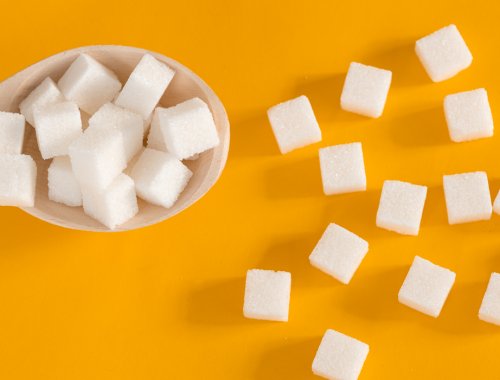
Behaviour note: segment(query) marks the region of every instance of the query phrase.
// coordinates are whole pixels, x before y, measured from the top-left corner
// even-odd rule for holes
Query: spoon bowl
[[[0,84],[0,110],[10,112],[19,112],[19,103],[42,81],[48,76],[57,81],[78,55],[82,53],[88,54],[112,70],[124,84],[134,68],[144,54],[148,53],[175,70],[176,74],[159,103],[163,107],[171,106],[194,97],[199,97],[207,103],[212,112],[220,139],[219,146],[200,155],[198,159],[184,162],[193,173],[191,180],[175,204],[169,209],[149,204],[138,198],[139,210],[137,216],[112,231],[126,231],[140,228],[163,221],[182,211],[204,196],[220,177],[226,163],[229,147],[229,121],[223,105],[217,96],[205,82],[186,67],[172,59],[157,53],[133,47],[109,45],[76,48],[54,55],[35,64],[9,78]],[[47,170],[51,160],[43,160],[38,149],[34,128],[27,124],[23,149],[23,153],[31,155],[37,164],[37,178],[35,206],[30,208],[21,208],[26,212],[44,221],[67,228],[91,231],[110,231],[108,228],[85,214],[82,207],[71,207],[48,200]],[[85,118],[90,115],[81,114],[85,125]]]

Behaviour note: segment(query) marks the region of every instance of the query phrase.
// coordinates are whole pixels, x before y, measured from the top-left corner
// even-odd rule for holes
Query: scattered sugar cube
[[[409,307],[435,318],[439,316],[444,304],[455,281],[455,273],[447,269],[434,264],[416,255],[399,293],[398,298],[399,302]]]
[[[444,98],[444,110],[450,137],[452,141],[457,142],[468,141],[493,136],[494,124],[486,90],[482,88],[474,90],[448,95]]]
[[[78,58],[74,61],[58,82],[58,87],[66,99],[76,102],[81,109],[89,114],[93,114],[104,104],[112,101],[119,92],[121,88],[121,84],[114,73],[103,65],[91,57],[85,54],[80,54]]]
[[[219,139],[217,129],[209,107],[204,101],[198,98],[193,98],[172,107],[166,108],[160,108],[157,110],[160,128],[162,132],[167,151],[174,155],[181,160],[203,152],[215,147],[219,144]]]
[[[154,112],[151,124],[151,128],[150,128],[147,142],[147,146],[152,149],[166,152],[167,148],[164,139],[163,134],[160,127],[160,115],[163,109],[164,108],[158,107]]]
[[[379,227],[405,235],[418,235],[423,211],[427,193],[427,187],[400,181],[395,181],[389,180],[384,182],[375,224]]]
[[[493,324],[500,325],[500,274],[496,273],[492,273],[485,293],[480,307],[479,314],[479,319]]]
[[[341,96],[341,109],[347,111],[374,118],[378,118],[382,115],[386,101],[392,78],[392,72],[387,70],[352,62],[346,76]]]
[[[153,204],[169,208],[176,202],[179,196],[186,186],[192,176],[192,172],[180,161],[176,157],[169,153],[146,148],[143,152],[131,171],[131,176],[135,183],[137,193],[139,197]]]
[[[113,229],[129,220],[137,214],[138,210],[137,200],[133,180],[125,174],[121,173],[115,179],[104,191],[97,191],[91,188],[82,187],[83,205],[85,213],[103,224],[110,229]]]
[[[288,318],[291,284],[291,274],[287,272],[268,270],[253,269],[247,271],[245,293],[243,313],[246,318],[288,322]]]
[[[140,115],[115,105],[111,103],[107,103],[100,108],[89,120],[89,128],[110,128],[115,129],[122,134],[126,158],[128,162],[136,155],[143,146],[143,142],[144,122]]]
[[[123,135],[118,130],[107,128],[88,128],[83,135],[72,143],[69,148],[69,155],[71,160],[73,171],[80,185],[97,190],[103,190],[107,188],[126,167],[126,158],[123,139]]]
[[[175,71],[156,59],[151,54],[145,54],[133,71],[115,102],[119,106],[129,109],[141,115],[144,120],[148,119],[174,76]]]
[[[39,149],[43,158],[47,159],[58,156],[67,155],[69,145],[81,136],[82,132],[82,124],[80,112],[75,102],[62,102],[35,109],[34,116],[36,135]]]
[[[348,284],[368,251],[368,242],[344,228],[338,225],[331,223],[324,232],[318,243],[309,257],[310,262],[313,266],[330,275],[345,284]]]
[[[315,356],[312,366],[312,370],[315,375],[329,379],[342,380],[346,379],[353,380],[358,379],[359,376],[369,351],[369,346],[365,343],[334,330],[329,329],[325,333]]]
[[[366,189],[366,176],[361,143],[351,143],[332,146],[320,149],[319,153],[321,172],[324,193],[327,195],[367,190]]]
[[[34,160],[29,155],[11,154],[0,154],[0,206],[33,207],[35,202],[36,179],[37,169]]]
[[[495,198],[493,206],[493,212],[494,212],[499,215],[500,215],[500,190],[497,194],[497,196]]]
[[[82,195],[80,186],[72,170],[70,158],[67,156],[60,156],[54,158],[48,169],[48,198],[53,201],[74,207],[82,205]]]
[[[321,141],[322,134],[310,102],[306,96],[303,95],[296,98],[278,104],[268,109],[267,114],[270,123],[281,153],[284,154],[299,148]]]
[[[443,175],[443,185],[449,224],[456,224],[482,220],[490,220],[492,213],[492,208],[491,199],[487,175],[485,172],[471,172],[462,174],[448,175]]]
[[[25,128],[25,117],[21,114],[5,112],[0,112],[0,154],[21,154],[24,140]]]
[[[452,24],[439,30],[416,41],[415,50],[418,57],[432,81],[439,82],[451,78],[471,65],[473,58],[466,44],[456,26]]]
[[[30,125],[34,126],[34,118],[33,113],[35,108],[42,108],[48,105],[65,101],[64,97],[55,83],[51,78],[48,77],[40,83],[20,104],[20,112],[25,116],[26,120]]]

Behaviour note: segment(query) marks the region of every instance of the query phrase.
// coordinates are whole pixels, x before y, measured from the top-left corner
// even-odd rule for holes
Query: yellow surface
[[[37,2],[3,1],[0,28],[3,52],[0,74],[4,78],[38,60],[65,49],[90,44],[125,44],[148,48],[173,57],[194,70],[209,83],[225,103],[232,123],[232,145],[227,168],[219,182],[204,199],[171,221],[138,231],[119,234],[95,234],[66,230],[43,223],[15,209],[1,208],[0,293],[0,379],[310,379],[312,358],[326,328],[334,328],[369,343],[371,349],[361,379],[498,378],[500,328],[477,320],[477,312],[491,271],[500,271],[500,217],[494,215],[491,221],[454,226],[448,226],[441,184],[442,174],[486,169],[494,196],[500,187],[499,137],[456,145],[448,139],[441,103],[445,94],[486,86],[495,117],[500,115],[499,5],[495,2],[439,1],[316,2],[252,1],[253,6],[232,1],[162,2],[41,1]],[[457,272],[457,281],[439,319],[435,320],[398,304],[397,292],[416,253]],[[335,221],[370,241],[370,251],[349,286],[344,286],[309,266],[308,255],[328,223]],[[289,323],[245,320],[241,315],[245,270],[256,267],[292,271],[292,293]],[[419,237],[405,237],[376,228],[374,223],[381,185],[385,179],[400,179],[430,186]],[[470,68],[449,81],[432,84],[413,53],[414,40],[452,22],[457,24],[475,57]],[[283,156],[279,154],[264,112],[271,105],[301,94],[309,96],[323,131],[323,142]],[[372,120],[341,111],[338,104],[345,71],[352,60],[393,70],[393,81],[383,118]],[[327,197],[322,195],[317,154],[318,147],[353,141],[363,142],[368,180],[367,192]]]

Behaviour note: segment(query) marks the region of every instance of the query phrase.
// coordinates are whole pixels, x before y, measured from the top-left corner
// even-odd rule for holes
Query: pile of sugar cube
[[[51,78],[44,79],[20,104],[20,113],[0,112],[0,206],[34,207],[37,169],[33,158],[22,153],[26,120],[34,129],[41,158],[52,161],[48,169],[48,196],[50,200],[71,207],[83,206],[84,212],[110,229],[114,229],[136,215],[139,211],[137,197],[155,205],[168,208],[174,205],[193,174],[183,161],[197,158],[202,153],[217,146],[219,138],[212,114],[207,104],[199,98],[193,98],[168,108],[159,107],[158,103],[174,77],[175,71],[149,54],[143,56],[123,86],[114,72],[87,54],[81,54],[72,63],[56,84]],[[82,124],[82,115],[89,116],[88,127]]]
[[[481,171],[443,175],[443,185],[449,225],[490,219],[493,211],[500,214],[500,191],[492,205],[487,174]],[[368,242],[342,226],[332,223],[326,229],[308,258],[312,265],[344,284],[349,283],[369,250]],[[455,281],[455,273],[416,255],[397,297],[400,303],[433,317],[438,317]],[[386,180],[383,184],[376,219],[376,226],[404,235],[418,235],[427,194],[427,187],[398,180]],[[291,285],[291,274],[283,271],[254,269],[247,271],[243,315],[248,318],[282,321],[288,320]],[[415,45],[415,51],[430,79],[436,83],[453,77],[472,63],[472,55],[455,25],[450,25],[418,40]],[[486,90],[481,88],[445,96],[443,106],[450,138],[454,142],[463,142],[493,136],[493,120]],[[374,118],[382,116],[392,78],[391,71],[352,62],[348,69],[339,103],[343,110]],[[367,183],[362,145],[359,141],[319,149],[319,160],[324,194],[329,195],[367,190]],[[268,109],[268,117],[280,150],[284,154],[301,147],[321,141],[322,134],[311,105],[306,96],[300,96]],[[311,368],[316,375],[331,379],[357,379],[370,349],[368,345],[334,330],[326,330]],[[500,274],[492,273],[479,313],[480,320],[500,325]]]

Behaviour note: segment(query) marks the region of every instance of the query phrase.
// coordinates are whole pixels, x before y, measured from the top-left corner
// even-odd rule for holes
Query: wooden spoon
[[[54,55],[31,66],[0,83],[0,111],[19,112],[19,103],[43,80],[49,76],[56,82],[80,53],[88,54],[115,72],[121,82],[125,83],[130,73],[145,53],[149,53],[175,70],[176,74],[160,101],[160,105],[165,107],[173,105],[196,96],[204,100],[211,108],[220,139],[220,146],[201,154],[197,160],[184,161],[194,174],[186,188],[173,207],[167,209],[147,203],[139,199],[139,212],[135,217],[113,231],[127,231],[158,223],[171,217],[185,209],[204,196],[216,182],[223,171],[228,155],[230,135],[228,118],[222,103],[208,85],[189,69],[172,59],[156,53],[133,47],[107,45],[76,48]],[[91,231],[110,231],[109,229],[85,214],[81,207],[70,207],[50,201],[48,197],[47,170],[51,160],[43,160],[40,155],[33,128],[27,124],[23,153],[31,155],[37,164],[37,183],[35,207],[22,209],[26,212],[44,221],[67,228]]]

